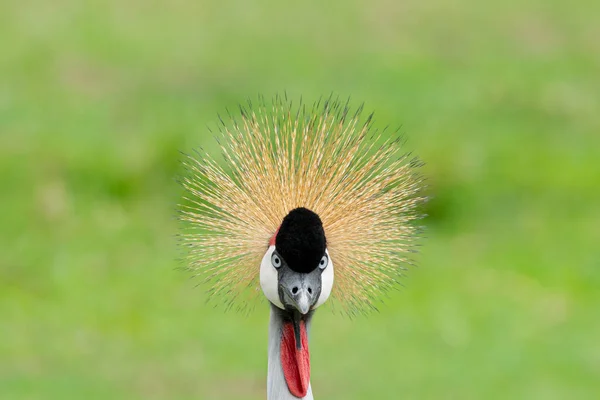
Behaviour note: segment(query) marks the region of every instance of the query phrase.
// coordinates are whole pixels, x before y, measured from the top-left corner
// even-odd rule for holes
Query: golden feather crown
[[[382,294],[396,285],[410,259],[419,230],[414,221],[419,218],[418,207],[425,199],[421,194],[424,179],[418,174],[419,160],[403,152],[399,138],[385,140],[372,127],[372,115],[365,119],[361,118],[362,106],[353,112],[347,104],[330,98],[308,107],[301,102],[297,107],[285,98],[277,97],[269,104],[260,98],[256,106],[250,102],[240,109],[240,116],[220,121],[218,139],[223,157],[221,164],[203,151],[185,157],[184,164],[188,173],[181,179],[187,195],[180,208],[182,219],[188,223],[180,238],[186,249],[185,262],[196,275],[203,277],[208,284],[211,298],[224,298],[229,306],[247,307],[250,299],[260,293],[259,276],[260,263],[272,237],[289,211],[298,207],[305,207],[317,213],[323,221],[330,256],[335,266],[335,280],[332,297],[350,314],[374,309]]]

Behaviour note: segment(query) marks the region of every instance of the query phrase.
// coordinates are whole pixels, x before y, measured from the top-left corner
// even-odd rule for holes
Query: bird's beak
[[[312,296],[308,292],[307,288],[299,288],[296,286],[290,290],[289,288],[286,288],[286,294],[292,306],[299,312],[303,315],[307,314],[311,307],[313,302]],[[296,293],[293,293],[295,289]]]
[[[320,275],[311,273],[307,274],[295,273],[288,273],[285,278],[281,279],[279,283],[280,291],[282,295],[282,302],[288,310],[291,309],[298,312],[302,315],[306,315],[310,311],[312,306],[316,303],[320,290]]]

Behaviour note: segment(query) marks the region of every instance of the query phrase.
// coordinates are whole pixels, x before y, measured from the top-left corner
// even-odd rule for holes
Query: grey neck
[[[282,311],[271,305],[269,329],[268,360],[267,393],[267,400],[298,400],[298,398],[292,395],[288,389],[283,372],[280,355],[283,320]],[[309,383],[308,393],[301,399],[308,400],[313,400],[312,390]],[[307,334],[309,330],[310,318],[306,322]]]

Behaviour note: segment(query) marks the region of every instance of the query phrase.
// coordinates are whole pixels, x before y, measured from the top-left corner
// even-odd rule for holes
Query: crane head
[[[296,208],[288,213],[271,239],[267,250],[262,260],[260,270],[260,282],[263,292],[269,301],[278,308],[286,311],[305,315],[322,304],[328,299],[332,289],[334,279],[333,264],[329,255],[324,229],[321,220],[317,214],[305,208]]]
[[[312,311],[331,297],[340,313],[354,316],[375,310],[383,295],[396,287],[412,260],[420,234],[420,206],[426,199],[422,192],[426,182],[419,172],[420,160],[403,150],[403,136],[375,130],[371,116],[362,118],[362,106],[353,112],[349,103],[330,98],[316,102],[312,107],[277,96],[269,103],[261,96],[259,102],[240,107],[240,117],[232,116],[230,121],[221,120],[217,137],[223,160],[218,160],[202,149],[183,160],[187,173],[181,181],[187,193],[180,207],[181,219],[187,223],[180,237],[185,253],[185,261],[191,272],[206,284],[210,300],[241,311],[253,310],[260,286],[275,311],[290,319],[293,310],[307,321]],[[332,261],[335,262],[335,289],[332,293],[334,274]]]

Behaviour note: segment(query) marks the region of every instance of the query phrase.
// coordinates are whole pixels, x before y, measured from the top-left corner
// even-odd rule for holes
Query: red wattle
[[[302,348],[297,349],[293,325],[291,322],[285,322],[282,329],[281,352],[281,363],[285,379],[290,393],[296,397],[301,398],[307,395],[310,379],[310,358],[308,346],[308,340],[304,321],[300,321],[300,333]]]

